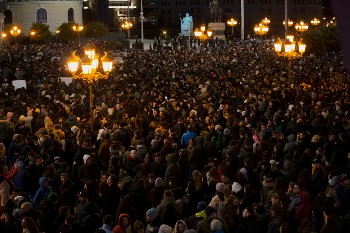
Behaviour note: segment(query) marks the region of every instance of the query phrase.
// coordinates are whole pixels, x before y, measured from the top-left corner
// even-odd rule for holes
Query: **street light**
[[[265,25],[269,25],[271,21],[270,22],[270,18],[269,20],[266,16],[261,22]]]
[[[288,20],[288,25],[286,26],[290,27],[293,26],[294,22],[292,20]],[[284,19],[283,24],[285,27],[285,21]]]
[[[302,41],[301,39],[297,42],[288,40],[282,41],[279,37],[274,44],[274,49],[278,56],[284,57],[288,59],[288,77],[291,78],[291,62],[294,58],[298,58],[302,57],[303,53],[305,52],[306,46]]]
[[[231,19],[227,21],[227,23],[231,28],[231,35],[233,35],[233,27],[237,25],[238,22],[233,18],[231,18]]]
[[[320,20],[316,18],[315,18],[311,20],[311,24],[316,27],[317,26],[320,24]]]
[[[262,36],[267,34],[269,30],[269,27],[266,25],[262,23],[260,23],[254,26],[254,30],[255,34]]]
[[[210,38],[212,35],[212,31],[209,29],[206,30],[206,29],[205,25],[201,25],[200,29],[199,31],[197,27],[194,31],[194,33],[195,37],[199,39],[201,41],[205,41],[205,40]]]
[[[15,43],[17,43],[17,38],[16,40],[17,36],[18,36],[20,35],[22,31],[21,30],[18,26],[13,26],[10,31],[11,35],[15,38]]]
[[[91,130],[93,127],[93,101],[92,96],[93,92],[92,90],[94,82],[100,79],[107,79],[112,69],[112,59],[108,56],[107,52],[104,52],[104,56],[100,59],[95,53],[95,49],[92,46],[88,45],[84,47],[84,56],[81,58],[75,55],[74,51],[68,59],[68,66],[70,73],[71,71],[73,79],[81,79],[89,85],[90,93],[90,106],[91,126]]]
[[[131,29],[133,25],[132,22],[126,21],[124,21],[121,25],[122,28],[126,30],[127,30],[128,38],[129,40],[130,38],[130,27]]]
[[[83,29],[83,25],[76,24],[78,25],[75,25],[72,27],[73,31],[77,32],[78,34],[78,41],[80,45],[80,33]]]
[[[295,25],[295,29],[299,32],[306,32],[304,31],[308,30],[308,24],[303,21],[301,21]]]

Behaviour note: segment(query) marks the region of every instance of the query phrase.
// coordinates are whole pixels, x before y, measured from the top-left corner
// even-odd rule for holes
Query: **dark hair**
[[[105,215],[103,219],[103,223],[111,226],[113,223],[113,217],[110,215]]]

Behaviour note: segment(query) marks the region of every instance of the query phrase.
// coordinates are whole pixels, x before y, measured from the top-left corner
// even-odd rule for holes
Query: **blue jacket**
[[[39,180],[39,184],[40,186],[35,195],[32,201],[32,205],[34,208],[38,206],[39,205],[41,201],[46,200],[50,192],[52,192],[52,191],[51,187],[45,187],[45,181],[49,179],[46,177],[41,177]]]
[[[197,136],[197,133],[193,132],[194,131],[187,130],[187,132],[182,135],[181,141],[181,145],[182,147],[186,147],[188,146],[188,142],[190,138],[194,138],[194,140]]]

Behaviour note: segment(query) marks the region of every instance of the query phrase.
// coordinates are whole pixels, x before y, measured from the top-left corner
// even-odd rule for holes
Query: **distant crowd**
[[[51,233],[111,233],[190,233],[221,233],[350,232],[350,103],[349,76],[341,54],[329,53],[319,57],[311,54],[292,60],[291,77],[288,77],[288,60],[274,55],[271,42],[250,39],[245,41],[225,40],[211,40],[203,45],[192,43],[188,46],[177,40],[173,40],[172,46],[165,49],[156,45],[148,50],[133,49],[116,51],[107,41],[92,42],[99,54],[107,50],[114,58],[114,68],[109,78],[93,83],[93,112],[91,117],[89,87],[81,80],[74,80],[68,86],[60,77],[71,77],[67,67],[67,57],[74,49],[78,55],[83,55],[83,47],[76,44],[16,45],[1,48],[0,53],[0,221],[0,232]],[[14,88],[12,80],[26,80],[26,88]]]

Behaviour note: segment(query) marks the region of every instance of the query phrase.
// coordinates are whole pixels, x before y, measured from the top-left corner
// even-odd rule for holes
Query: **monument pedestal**
[[[225,29],[225,23],[219,22],[210,22],[208,25],[208,30],[209,28],[212,32],[212,38],[217,39],[215,38],[221,39],[225,39],[225,33],[224,35]]]

